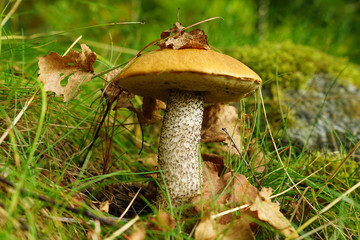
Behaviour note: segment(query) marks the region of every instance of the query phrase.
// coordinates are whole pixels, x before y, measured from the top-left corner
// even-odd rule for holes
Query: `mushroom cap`
[[[138,95],[155,98],[166,101],[168,97],[169,90],[174,89],[203,92],[205,103],[212,103],[227,102],[242,98],[251,93],[261,84],[262,80],[254,71],[236,59],[226,55],[211,50],[197,49],[182,49],[178,50],[170,49],[159,49],[147,53],[138,58],[134,63],[115,79],[116,82],[120,87]]]

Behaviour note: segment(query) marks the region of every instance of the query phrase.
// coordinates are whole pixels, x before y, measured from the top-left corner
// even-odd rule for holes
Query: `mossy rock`
[[[285,128],[281,121],[285,118],[288,137],[284,142],[291,142],[301,148],[328,148],[335,151],[342,147],[350,148],[356,141],[360,140],[360,111],[358,106],[360,102],[360,66],[351,63],[345,58],[339,58],[332,56],[313,48],[295,44],[288,42],[283,43],[265,43],[254,46],[241,46],[230,54],[243,62],[259,74],[264,82],[262,89],[268,117],[275,130],[280,130]]]
[[[268,42],[253,46],[241,46],[231,52],[231,55],[243,62],[250,67],[260,75],[264,81],[263,88],[269,88],[276,80],[276,72],[277,70],[279,84],[282,89],[289,90],[303,88],[309,80],[317,73],[324,73],[334,77],[338,77],[348,83],[351,83],[360,88],[360,67],[349,62],[347,58],[340,58],[329,55],[312,47],[294,44],[290,42],[278,43],[270,43]]]

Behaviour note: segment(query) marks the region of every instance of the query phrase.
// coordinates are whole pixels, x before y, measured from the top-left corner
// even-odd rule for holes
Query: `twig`
[[[244,162],[248,169],[252,175],[254,179],[257,183],[258,184],[260,189],[262,189],[262,187],[258,179],[253,172],[250,166],[243,156],[241,152],[237,146],[234,140],[229,133],[226,128],[222,128],[223,131],[228,135],[232,142],[235,148],[238,152],[241,158]]]
[[[142,188],[139,188],[139,189],[131,201],[128,205],[124,212],[122,214],[119,218],[118,221],[121,221],[130,208],[140,192]]]
[[[84,208],[79,208],[73,207],[69,205],[57,202],[54,200],[47,197],[43,195],[32,193],[22,188],[21,187],[20,192],[22,195],[30,197],[50,204],[50,206],[58,206],[76,214],[80,214],[85,216],[91,218],[98,220],[102,223],[106,225],[115,226],[119,227],[119,225],[113,220],[108,218],[104,218],[96,215],[90,211]],[[0,176],[0,182],[1,182],[15,189],[15,185],[4,177]]]

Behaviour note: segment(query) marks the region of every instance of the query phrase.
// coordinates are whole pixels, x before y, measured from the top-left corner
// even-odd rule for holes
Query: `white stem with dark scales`
[[[200,193],[200,185],[202,181],[202,170],[198,155],[200,151],[201,131],[201,127],[203,118],[204,104],[204,99],[202,94],[198,92],[182,91],[173,90],[169,95],[165,114],[162,125],[158,155],[158,161],[166,186],[162,183],[163,190],[167,186],[173,205],[179,205],[183,200],[186,201]]]

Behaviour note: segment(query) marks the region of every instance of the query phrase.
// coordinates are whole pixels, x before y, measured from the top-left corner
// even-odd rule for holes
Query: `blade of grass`
[[[359,182],[356,184],[340,196],[333,201],[320,211],[314,216],[307,221],[296,230],[297,233],[299,233],[320,217],[321,215],[322,214],[326,212],[335,205],[339,202],[345,197],[355,190],[359,187],[360,187],[360,182]],[[287,239],[291,239],[294,238],[290,235]]]
[[[6,16],[4,18],[1,23],[1,28],[3,27],[10,18],[13,15],[20,4],[22,0],[17,0]]]
[[[131,220],[123,226],[116,231],[109,237],[104,240],[113,240],[118,238],[116,237],[118,237],[128,229],[140,219],[141,218],[137,215],[136,217]]]

